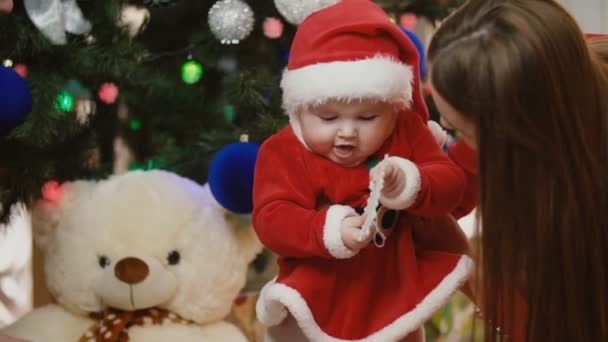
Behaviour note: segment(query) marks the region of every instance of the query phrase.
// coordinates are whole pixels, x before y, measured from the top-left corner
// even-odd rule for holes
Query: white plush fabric
[[[384,162],[393,164],[397,167],[402,170],[405,175],[405,186],[402,192],[395,197],[388,197],[381,195],[380,202],[385,206],[391,209],[400,210],[406,209],[413,205],[416,201],[421,187],[421,176],[418,168],[412,161],[399,157],[392,156],[383,161]]]
[[[348,206],[338,205],[331,205],[327,211],[325,223],[323,231],[323,240],[326,247],[332,256],[339,259],[347,259],[357,254],[357,252],[350,249],[343,243],[341,232],[341,225],[343,220],[347,217],[357,215],[354,209]]]
[[[153,333],[143,332],[133,335],[130,341],[168,341],[173,331],[183,331],[184,339],[172,338],[181,341],[246,341],[245,337],[222,321],[230,311],[234,299],[245,283],[248,264],[262,248],[251,227],[237,227],[238,220],[229,221],[224,210],[207,198],[210,193],[194,182],[165,171],[135,171],[98,182],[76,182],[65,185],[64,195],[60,203],[40,203],[33,212],[34,235],[45,256],[45,269],[48,288],[60,306],[36,310],[1,333],[36,341],[39,332],[46,332],[39,341],[76,341],[72,334],[69,338],[56,329],[65,329],[67,334],[85,333],[90,324],[88,313],[102,311],[108,304],[120,309],[162,307],[198,324],[191,326],[155,326],[159,339],[152,338]],[[126,261],[128,257],[144,264],[148,274],[135,284],[124,283],[116,275],[117,263]],[[173,250],[179,252],[179,263],[170,265],[167,258]],[[101,255],[107,260],[106,268],[100,265]]]

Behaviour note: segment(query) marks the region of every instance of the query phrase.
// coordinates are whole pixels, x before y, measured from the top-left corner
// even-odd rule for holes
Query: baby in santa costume
[[[421,92],[416,48],[405,35],[378,6],[368,0],[344,0],[309,15],[301,24],[293,40],[289,62],[281,81],[284,107],[290,117],[290,125],[268,139],[260,148],[255,171],[253,225],[261,241],[279,255],[279,275],[264,287],[257,304],[258,319],[269,328],[268,341],[423,341],[422,325],[467,279],[472,269],[472,263],[468,256],[419,248],[412,237],[413,228],[424,229],[430,218],[447,214],[459,205],[465,186],[464,173],[441,150],[426,125],[428,114]],[[384,181],[377,221],[383,235],[371,234],[361,239],[361,227],[366,217],[362,212],[368,201],[370,180],[374,182],[381,174]],[[386,234],[387,240],[369,242]],[[381,165],[385,172],[378,172]]]

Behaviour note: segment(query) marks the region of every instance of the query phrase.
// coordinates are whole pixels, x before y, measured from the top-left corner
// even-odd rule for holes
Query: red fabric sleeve
[[[427,126],[420,116],[410,112],[406,114],[405,127],[405,136],[412,149],[411,161],[417,166],[420,176],[420,188],[415,201],[407,210],[415,215],[424,216],[436,216],[448,213],[455,209],[460,202],[465,188],[465,178],[461,169],[448,158],[438,145]]]
[[[455,218],[458,219],[469,214],[478,204],[478,183],[477,160],[477,152],[468,146],[462,139],[448,147],[448,155],[464,172],[466,179],[466,188],[462,199],[459,205],[452,213]]]
[[[332,206],[328,208],[315,208],[318,192],[311,180],[315,170],[309,170],[305,162],[303,148],[295,138],[291,139],[292,132],[284,130],[269,139],[261,146],[255,168],[253,198],[254,196],[253,224],[260,240],[266,247],[284,257],[349,257],[353,255],[342,243],[339,228],[342,219],[351,213],[352,208],[344,206]]]

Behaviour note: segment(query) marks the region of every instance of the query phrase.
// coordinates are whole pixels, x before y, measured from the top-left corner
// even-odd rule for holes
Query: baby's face
[[[304,141],[311,151],[345,167],[354,167],[359,165],[379,149],[394,130],[398,113],[393,104],[368,100],[354,101],[349,103],[337,100],[330,100],[325,104],[305,109],[299,113],[299,118]]]

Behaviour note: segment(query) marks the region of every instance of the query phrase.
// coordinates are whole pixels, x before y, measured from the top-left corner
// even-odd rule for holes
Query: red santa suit
[[[468,146],[461,138],[460,140],[448,146],[448,155],[464,172],[466,179],[466,189],[460,204],[451,212],[455,219],[459,219],[469,214],[477,206],[478,190],[477,155],[477,151]],[[429,121],[427,124],[434,138],[440,147],[444,148],[448,141],[448,134],[436,121]]]
[[[312,14],[299,27],[293,42],[290,59],[282,80],[284,106],[290,116],[291,124],[267,140],[260,148],[255,171],[253,225],[262,243],[279,255],[279,275],[262,289],[256,308],[259,321],[268,326],[278,325],[289,315],[293,316],[304,334],[310,341],[398,341],[415,331],[439,309],[469,276],[473,264],[467,256],[417,248],[412,238],[412,229],[429,223],[425,218],[449,213],[459,204],[466,184],[463,172],[440,149],[426,125],[428,114],[420,92],[417,51],[409,40],[381,9],[368,0],[346,0]],[[396,127],[384,144],[366,164],[350,168],[343,167],[311,152],[303,141],[296,113],[305,104],[320,103],[330,98],[353,99],[370,97],[401,105]],[[357,253],[345,246],[341,238],[340,227],[342,220],[365,206],[369,195],[369,167],[385,155],[406,173],[406,188],[394,198],[380,197],[381,205],[391,209],[378,221],[391,232],[383,248],[371,244]]]
[[[457,219],[461,218],[467,215],[477,206],[478,198],[478,189],[477,156],[477,152],[466,144],[464,140],[460,140],[448,147],[448,155],[463,171],[466,177],[466,188],[461,202],[456,209],[452,211],[453,216]]]

